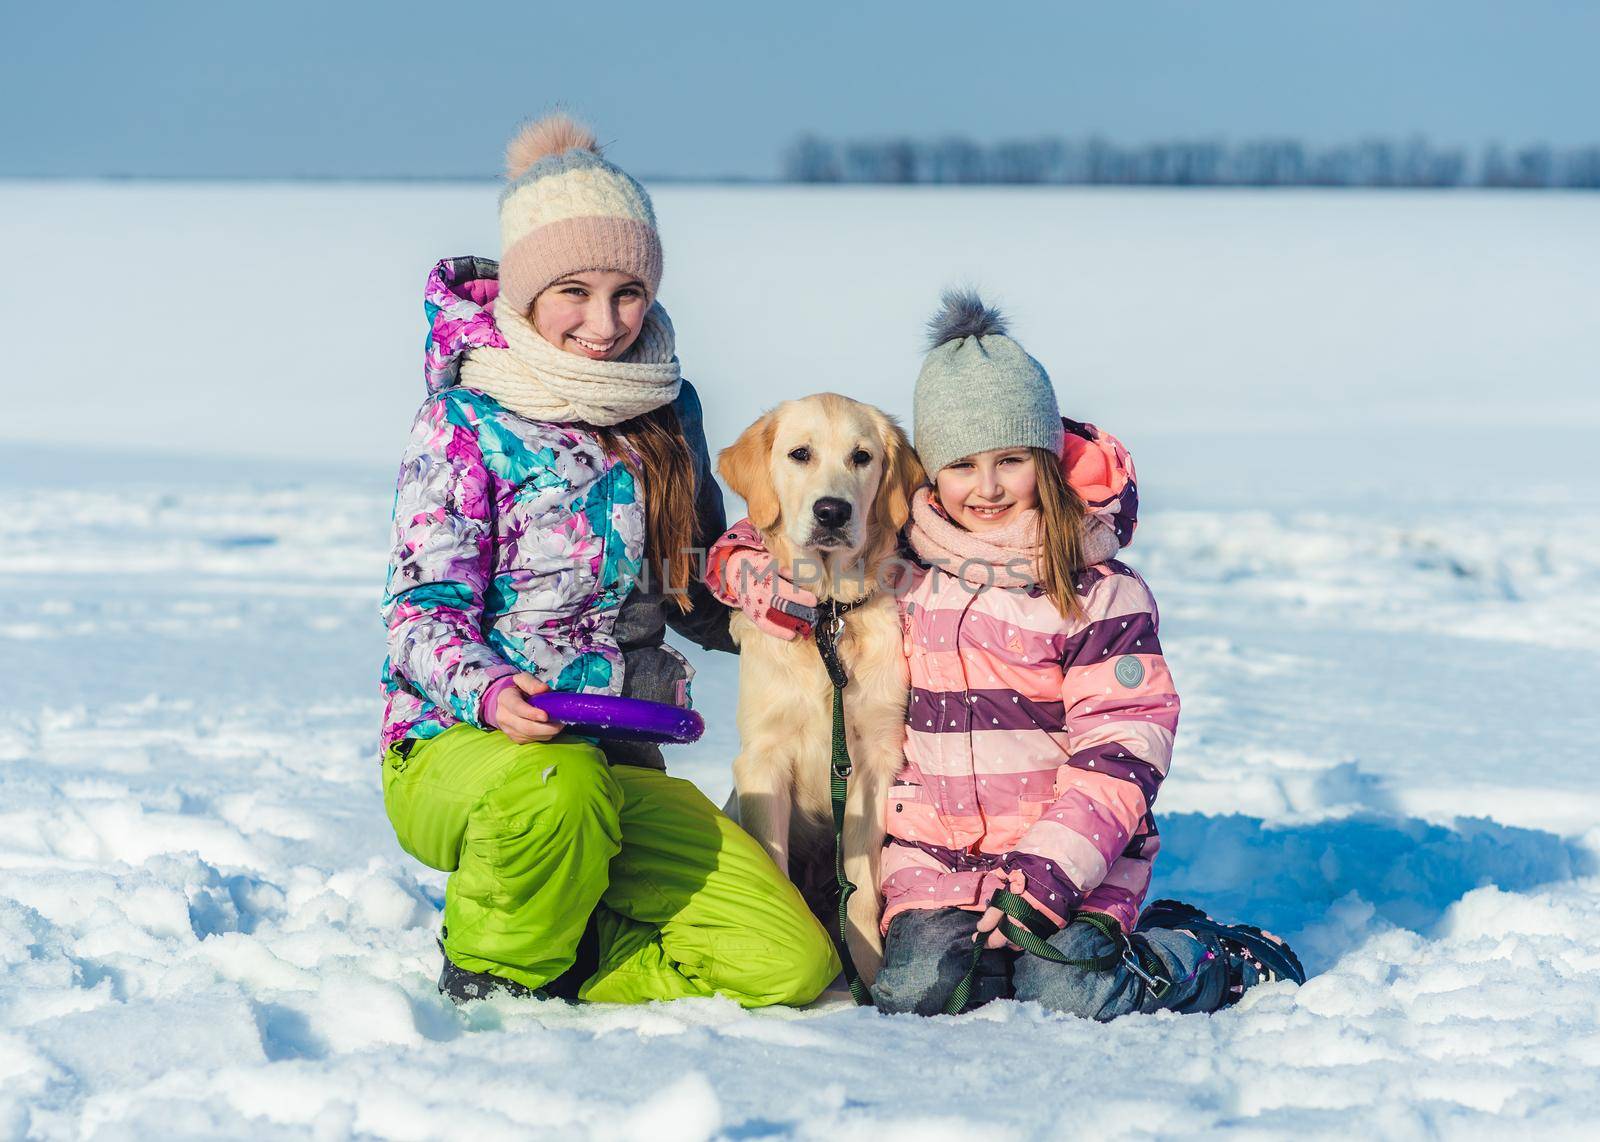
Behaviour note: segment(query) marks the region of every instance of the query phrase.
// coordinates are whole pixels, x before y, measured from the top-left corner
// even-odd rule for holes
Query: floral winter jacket
[[[582,427],[525,420],[486,395],[458,385],[460,361],[475,346],[503,347],[491,310],[498,291],[497,265],[487,259],[459,258],[438,263],[427,283],[426,308],[432,325],[424,356],[429,395],[417,413],[399,474],[384,614],[388,629],[382,749],[408,738],[428,738],[461,721],[483,728],[481,700],[493,681],[519,671],[529,671],[556,690],[619,694],[687,705],[691,669],[681,655],[663,642],[665,622],[704,647],[731,650],[726,611],[695,583],[687,615],[641,580],[645,526],[642,488],[626,467]],[[710,467],[697,394],[686,381],[675,404],[696,468],[697,543],[706,544],[720,533],[725,517]],[[612,760],[661,767],[660,750],[643,743],[607,744]]]
[[[1157,607],[1144,581],[1129,567],[1113,559],[1078,572],[1075,584],[1087,618],[1068,621],[1038,589],[970,587],[939,565],[919,567],[899,600],[912,685],[902,768],[889,791],[881,875],[884,931],[902,910],[931,908],[981,909],[999,886],[1020,894],[1059,925],[1080,909],[1104,912],[1131,930],[1147,892],[1159,840],[1151,810],[1171,757],[1180,704],[1159,644]],[[1132,459],[1116,439],[1087,425],[1067,434],[1068,480],[1086,501],[1093,519],[1114,530],[1120,546],[1131,542],[1138,509]],[[717,576],[728,552],[761,543],[748,523],[736,525],[713,553],[710,572]]]

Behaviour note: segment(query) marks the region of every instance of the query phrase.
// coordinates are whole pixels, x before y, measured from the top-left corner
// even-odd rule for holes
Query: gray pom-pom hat
[[[1009,336],[1005,318],[970,289],[945,292],[940,310],[929,321],[930,347],[915,386],[913,430],[915,447],[930,477],[951,462],[976,453],[1002,448],[1037,447],[1062,455],[1064,431],[1055,393],[1046,370]]]

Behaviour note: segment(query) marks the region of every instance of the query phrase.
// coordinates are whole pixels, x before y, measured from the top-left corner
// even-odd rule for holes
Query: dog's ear
[[[890,533],[897,533],[910,519],[912,498],[915,492],[927,479],[924,468],[900,426],[885,414],[880,420],[879,429],[885,456],[884,471],[874,506],[876,522]]]
[[[719,452],[718,471],[730,489],[745,500],[750,521],[759,530],[768,530],[777,523],[780,513],[779,499],[770,474],[770,454],[776,429],[776,412],[768,412],[743,432],[736,442]]]

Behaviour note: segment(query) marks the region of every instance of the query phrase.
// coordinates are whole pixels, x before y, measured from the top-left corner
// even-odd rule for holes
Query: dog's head
[[[719,455],[719,471],[729,487],[746,501],[751,522],[769,536],[781,536],[792,549],[820,555],[861,553],[874,537],[892,537],[908,521],[912,494],[927,478],[902,429],[883,411],[837,394],[825,393],[785,402],[764,415]]]

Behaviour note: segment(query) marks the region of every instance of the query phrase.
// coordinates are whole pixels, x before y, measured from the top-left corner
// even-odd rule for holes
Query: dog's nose
[[[818,523],[826,527],[835,528],[843,526],[851,519],[852,507],[848,501],[834,497],[821,497],[813,503],[813,513]]]

